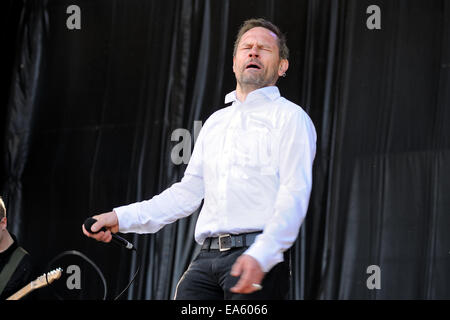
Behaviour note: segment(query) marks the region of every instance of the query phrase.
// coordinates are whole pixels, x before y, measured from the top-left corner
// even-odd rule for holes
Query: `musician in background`
[[[12,295],[34,280],[33,267],[30,256],[24,249],[20,247],[15,236],[7,230],[7,218],[5,205],[2,198],[0,196],[0,300],[4,300]]]

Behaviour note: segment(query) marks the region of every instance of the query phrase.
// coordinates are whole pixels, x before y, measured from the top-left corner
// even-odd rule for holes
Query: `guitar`
[[[10,296],[7,300],[18,300],[35,290],[41,288],[50,284],[54,281],[60,278],[62,274],[62,270],[61,268],[57,268],[57,269],[42,275],[35,280],[31,282],[27,285],[18,291],[14,294]]]

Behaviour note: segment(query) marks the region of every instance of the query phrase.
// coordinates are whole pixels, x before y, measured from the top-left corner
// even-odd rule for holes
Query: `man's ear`
[[[233,56],[233,71],[235,74],[235,62],[236,58],[237,57]]]
[[[0,228],[1,230],[5,230],[7,226],[7,219],[5,216],[4,218],[0,220]]]
[[[278,73],[279,76],[283,76],[288,69],[289,65],[289,63],[287,59],[282,59],[280,62],[279,66]]]

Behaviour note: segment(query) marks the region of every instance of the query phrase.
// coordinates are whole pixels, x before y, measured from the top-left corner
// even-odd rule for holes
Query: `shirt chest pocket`
[[[278,154],[274,134],[266,127],[255,127],[246,129],[238,128],[236,129],[233,139],[233,144],[232,161],[233,165],[250,169],[257,170],[262,174],[272,174],[276,173],[276,158]]]

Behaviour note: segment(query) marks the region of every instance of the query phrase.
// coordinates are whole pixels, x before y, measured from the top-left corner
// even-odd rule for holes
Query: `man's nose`
[[[249,52],[249,57],[259,57],[259,52],[258,48],[254,46],[254,48],[253,46]]]

